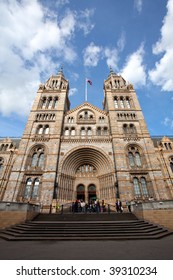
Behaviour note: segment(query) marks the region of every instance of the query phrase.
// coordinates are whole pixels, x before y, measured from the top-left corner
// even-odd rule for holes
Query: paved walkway
[[[68,260],[113,260],[131,260],[135,259],[142,260],[173,260],[173,234],[164,238],[156,240],[139,240],[131,241],[133,240],[117,241],[7,241],[0,238],[0,260]]]

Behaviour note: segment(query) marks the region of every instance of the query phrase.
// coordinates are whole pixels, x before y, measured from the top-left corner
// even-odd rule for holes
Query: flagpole
[[[85,102],[87,102],[87,79],[85,79]]]

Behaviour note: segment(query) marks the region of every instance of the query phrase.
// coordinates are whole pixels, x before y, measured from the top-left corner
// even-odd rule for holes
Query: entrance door
[[[89,185],[88,190],[88,202],[89,202],[93,201],[97,199],[96,194],[96,189],[95,185],[91,184],[93,185]]]
[[[77,186],[77,200],[80,200],[85,201],[85,189],[84,185],[81,184]]]

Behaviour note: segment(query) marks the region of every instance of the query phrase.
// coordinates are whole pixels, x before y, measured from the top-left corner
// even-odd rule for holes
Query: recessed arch
[[[83,164],[90,164],[94,166],[96,168],[98,175],[102,175],[108,173],[113,172],[113,165],[110,159],[105,153],[105,152],[100,149],[94,147],[88,146],[80,148],[78,148],[71,151],[70,151],[62,161],[60,167],[60,173],[62,173],[74,176],[79,167]]]

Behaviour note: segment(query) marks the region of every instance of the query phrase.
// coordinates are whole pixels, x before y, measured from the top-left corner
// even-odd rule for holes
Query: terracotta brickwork
[[[131,84],[127,84],[125,80],[111,70],[108,77],[104,82],[104,90],[103,109],[98,108],[86,102],[70,110],[69,91],[69,83],[61,70],[58,74],[50,77],[46,83],[39,86],[23,135],[20,140],[10,139],[0,139],[0,201],[6,201],[29,202],[41,205],[43,209],[49,209],[53,201],[62,204],[70,203],[78,198],[87,201],[98,199],[114,205],[117,198],[121,199],[124,205],[127,201],[147,201],[151,198],[158,200],[169,200],[173,198],[173,144],[172,139],[165,137],[151,139],[135,90]]]
[[[173,230],[173,201],[161,201],[157,202],[154,202],[140,203],[133,206],[133,213],[140,219],[146,220],[153,223],[161,225],[171,230]]]

